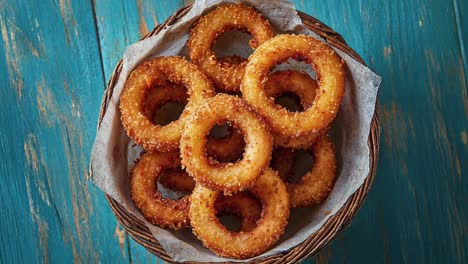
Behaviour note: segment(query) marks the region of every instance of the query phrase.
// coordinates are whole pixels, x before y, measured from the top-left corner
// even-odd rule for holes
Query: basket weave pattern
[[[264,258],[251,261],[248,263],[296,263],[316,253],[328,244],[350,224],[353,217],[361,206],[366,196],[369,191],[374,178],[377,166],[380,136],[378,112],[376,108],[371,125],[371,130],[368,141],[370,152],[370,169],[369,174],[363,185],[352,195],[342,208],[323,225],[318,231],[307,238],[304,242],[288,251],[280,253]],[[120,223],[134,239],[148,250],[160,258],[168,262],[174,262],[153,236],[145,224],[123,208],[122,206],[109,196],[106,196],[111,207],[117,219]],[[305,26],[319,35],[323,38],[331,45],[343,51],[361,63],[363,62],[359,55],[347,45],[344,39],[340,35],[324,24],[316,19],[298,10],[298,14],[301,18]],[[113,92],[114,87],[118,81],[119,75],[122,69],[122,59],[116,66],[110,79],[102,103],[99,118],[99,122],[102,120]],[[175,23],[190,10],[190,6],[186,6],[178,11],[164,22],[156,27],[142,38],[143,39],[156,35],[164,28]]]

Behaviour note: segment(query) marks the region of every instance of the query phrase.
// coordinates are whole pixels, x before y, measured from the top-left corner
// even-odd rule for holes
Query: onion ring
[[[267,96],[275,98],[285,93],[290,92],[298,95],[300,99],[300,103],[303,109],[306,110],[310,108],[313,104],[318,88],[318,83],[306,73],[297,71],[287,70],[271,73],[268,77],[268,79],[265,85],[265,92]],[[281,133],[275,133],[273,130],[274,145],[283,147],[296,149],[309,147],[317,140],[320,135],[320,132],[313,132],[305,135],[297,136],[287,136]],[[277,104],[274,104],[275,109],[279,109],[280,111],[285,108]]]
[[[256,227],[257,221],[260,217],[262,209],[261,205],[259,201],[246,192],[240,192],[229,196],[219,195],[215,203],[216,215],[219,216],[229,214],[235,215],[241,218],[241,231],[249,231]],[[180,169],[175,169],[173,170],[166,170],[161,173],[159,183],[165,187],[175,191],[192,192],[195,186],[195,181],[184,171]]]
[[[264,117],[271,127],[273,133],[282,134],[287,137],[296,137],[320,131],[327,127],[337,114],[345,89],[345,73],[342,61],[328,45],[307,35],[278,35],[257,48],[251,56],[246,67],[241,89],[244,99],[258,111]],[[312,65],[317,74],[319,89],[313,104],[310,108],[300,113],[292,113],[283,108],[274,107],[274,101],[266,95],[264,88],[270,70],[276,65],[292,58],[302,60]]]
[[[188,210],[189,206],[189,196],[185,196],[179,199],[175,200],[163,198],[161,193],[157,190],[157,184],[158,178],[163,170],[176,168],[180,166],[179,152],[159,153],[161,152],[147,152],[141,156],[140,160],[135,164],[131,171],[130,184],[131,197],[138,209],[149,222],[156,225],[167,228],[178,229],[189,226]]]
[[[223,191],[227,194],[234,193],[250,187],[256,179],[268,165],[271,156],[272,146],[272,138],[268,127],[260,117],[241,99],[237,97],[224,94],[219,94],[214,97],[206,100],[199,106],[191,116],[184,129],[180,144],[182,163],[189,174],[199,183],[210,188]],[[243,133],[246,145],[243,158],[235,163],[225,163],[211,164],[205,151],[206,137],[214,125],[223,123],[228,122]]]
[[[303,176],[299,182],[295,183],[287,182],[293,175],[292,169],[294,168],[294,152],[290,150],[286,149],[279,150],[280,158],[272,158],[272,166],[282,173],[283,178],[286,182],[292,208],[305,207],[320,203],[328,196],[334,185],[336,178],[336,161],[333,144],[327,136],[321,136],[307,151],[313,155],[314,161],[311,170]],[[278,157],[277,155],[273,155],[273,157]]]
[[[237,30],[247,32],[251,34],[252,38],[249,43],[252,48],[256,48],[274,35],[273,30],[269,22],[256,10],[252,7],[242,4],[227,4],[217,8],[200,18],[195,26],[191,30],[187,46],[190,59],[196,64],[200,66],[213,81],[216,87],[226,91],[239,91],[239,87],[241,83],[245,68],[246,62],[232,64],[225,61],[218,61],[212,49],[215,41],[222,33],[231,30]]]
[[[220,192],[204,187],[200,184],[197,184],[191,196],[191,202],[189,210],[189,215],[194,233],[203,243],[208,248],[218,255],[224,257],[243,259],[258,255],[264,252],[280,238],[288,221],[290,211],[289,206],[289,197],[285,185],[276,172],[268,167],[248,191],[258,198],[262,203],[262,209],[261,218],[257,221],[257,225],[250,231],[232,232],[228,230],[220,223],[215,211],[214,204]]]
[[[206,98],[214,95],[214,89],[209,80],[199,69],[199,68],[180,57],[161,57],[151,59],[140,64],[134,69],[127,80],[123,91],[120,98],[120,107],[122,123],[129,137],[137,144],[141,146],[146,150],[156,150],[164,152],[176,150],[178,147],[183,128],[188,115],[192,108]],[[164,126],[154,124],[151,119],[147,117],[144,112],[144,99],[151,88],[160,85],[164,85],[169,82],[179,84],[187,88],[187,92],[189,96],[187,105],[179,119]]]
[[[168,119],[168,117],[155,114],[161,105],[167,102],[174,101],[184,104],[187,104],[188,96],[186,89],[181,85],[170,83],[158,86],[151,89],[146,96],[144,103],[144,112],[148,119],[155,121],[155,123],[164,121]],[[235,129],[230,128],[230,134],[223,138],[215,138],[208,135],[208,141],[206,145],[206,150],[208,155],[221,162],[227,162],[234,161],[240,158],[244,150],[245,145],[243,135]],[[227,57],[224,59],[235,61],[240,59],[234,57]],[[163,175],[160,179],[164,181]]]

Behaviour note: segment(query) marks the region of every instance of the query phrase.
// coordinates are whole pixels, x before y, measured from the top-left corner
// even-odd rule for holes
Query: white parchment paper
[[[190,28],[200,15],[211,10],[219,5],[231,2],[244,2],[255,7],[271,22],[277,33],[285,33],[306,34],[319,38],[316,34],[306,28],[302,23],[292,3],[282,0],[265,1],[257,0],[238,1],[234,0],[197,0],[191,9],[183,18],[173,25],[165,28],[157,35],[129,46],[123,58],[123,68],[97,135],[91,156],[92,181],[105,192],[146,223],[153,234],[175,261],[197,261],[201,262],[226,261],[226,259],[218,257],[205,248],[192,234],[190,230],[174,231],[162,229],[148,223],[133,205],[129,193],[129,172],[141,150],[127,136],[121,124],[118,106],[120,94],[128,75],[138,63],[153,56],[186,55],[185,46]],[[293,210],[285,233],[281,239],[272,249],[256,258],[267,256],[278,252],[285,251],[299,244],[316,231],[343,206],[347,200],[364,182],[369,172],[369,149],[367,143],[379,85],[381,78],[340,50],[336,50],[347,63],[348,71],[345,96],[339,113],[333,127],[333,137],[338,158],[338,177],[334,188],[325,202],[318,206],[312,208]],[[246,42],[238,38],[245,38],[245,35],[231,34],[221,38],[220,43],[215,44],[239,55],[247,56],[252,52],[248,46],[238,44]],[[288,68],[304,70],[312,74],[309,68],[300,63],[292,63]],[[219,55],[229,55],[218,51]]]

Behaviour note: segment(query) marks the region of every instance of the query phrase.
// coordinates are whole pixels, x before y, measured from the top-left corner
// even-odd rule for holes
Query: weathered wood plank
[[[86,181],[89,150],[94,139],[96,119],[104,84],[126,47],[182,5],[182,1],[95,1],[94,8],[99,37],[96,37],[91,3],[64,0],[30,3],[25,1],[11,2],[0,0],[0,80],[2,87],[0,94],[6,103],[0,105],[0,152],[3,160],[0,164],[1,181],[0,196],[3,212],[0,216],[0,263],[61,261],[90,262],[157,262],[156,258],[134,242],[117,223],[101,192]],[[468,186],[468,114],[466,40],[468,26],[466,1],[419,0],[411,1],[297,1],[298,8],[320,19],[342,34],[372,68],[385,78],[379,95],[382,108],[382,146],[378,173],[375,184],[363,208],[347,231],[309,262],[434,262],[463,263],[468,261],[466,228],[467,218],[465,190]],[[102,65],[99,56],[99,45],[101,49]]]
[[[466,232],[467,214],[465,190],[468,184],[466,177],[468,162],[468,150],[466,142],[467,114],[466,78],[459,38],[461,34],[457,33],[456,14],[452,1],[400,1],[386,2],[362,0],[354,1],[299,2],[298,7],[322,20],[342,34],[352,47],[356,49],[376,72],[382,75],[384,80],[379,93],[382,113],[382,132],[383,136],[378,173],[374,186],[363,208],[350,228],[327,249],[314,258],[318,262],[340,263],[345,262],[408,262],[461,263],[467,260],[467,241]]]
[[[96,18],[99,35],[99,40],[105,75],[105,80],[109,79],[116,64],[122,57],[127,46],[134,43],[155,26],[160,23],[182,6],[182,1],[163,1],[157,2],[145,0],[127,1],[108,1],[96,0],[93,7]],[[121,233],[122,239],[128,248],[131,255],[131,263],[151,263],[160,262],[157,258],[133,240],[122,229]]]
[[[2,263],[69,262],[106,262],[124,260],[117,239],[113,237],[116,222],[101,192],[87,181],[88,156],[94,139],[97,116],[104,83],[92,10],[90,2],[61,0],[57,1],[0,1],[0,28],[1,32],[0,53],[0,72],[2,87],[0,93],[4,103],[0,107],[0,119],[2,123],[0,137],[0,149],[2,160],[0,167],[2,178],[0,189],[2,202],[0,255]]]

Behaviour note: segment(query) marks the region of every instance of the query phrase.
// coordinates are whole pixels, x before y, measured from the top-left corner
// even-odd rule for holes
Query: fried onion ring
[[[304,35],[285,35],[276,36],[257,48],[251,56],[246,67],[241,89],[244,99],[262,115],[270,125],[273,133],[282,134],[287,137],[306,135],[320,131],[327,127],[337,114],[345,89],[345,74],[343,62],[329,46],[314,38]],[[275,107],[273,99],[266,95],[264,88],[270,70],[277,64],[284,62],[291,58],[304,61],[311,65],[317,74],[317,80],[319,88],[312,106],[303,112],[297,113],[290,112],[283,108]]]
[[[186,124],[181,140],[180,145],[182,164],[190,175],[194,177],[197,182],[207,187],[223,191],[227,194],[236,192],[250,187],[267,166],[271,157],[272,145],[272,138],[268,127],[260,117],[240,98],[224,94],[219,94],[214,97],[206,100],[199,105]],[[246,145],[243,158],[235,163],[213,163],[208,159],[205,151],[206,137],[214,125],[223,123],[227,122],[241,131],[244,136]]]
[[[185,122],[193,106],[201,102],[205,98],[210,97],[214,95],[214,89],[209,80],[199,69],[199,68],[180,57],[157,57],[144,62],[137,66],[132,72],[127,80],[123,91],[120,98],[120,107],[122,123],[129,137],[137,144],[141,146],[146,150],[156,150],[165,152],[177,149]],[[144,104],[144,100],[151,88],[161,85],[167,84],[168,82],[182,85],[186,88],[189,96],[187,105],[179,119],[165,126],[161,126],[153,123],[151,119],[145,114]]]
[[[286,93],[293,93],[299,96],[301,105],[304,110],[306,110],[312,106],[318,89],[317,82],[306,73],[297,71],[287,70],[271,73],[268,77],[268,79],[265,85],[265,94],[273,99]],[[302,148],[306,148],[312,145],[318,138],[320,134],[318,132],[314,132],[299,136],[287,136],[281,133],[275,133],[273,130],[274,145],[286,148],[291,148],[295,149]],[[273,106],[277,110],[282,111],[283,107],[275,103]]]
[[[256,225],[257,221],[260,217],[262,209],[261,205],[259,201],[246,192],[239,192],[231,196],[219,195],[215,203],[216,215],[218,216],[232,214],[241,218],[241,222],[240,231],[251,231]],[[171,170],[166,170],[162,172],[159,181],[163,186],[172,190],[177,191],[192,192],[195,186],[195,181],[184,171],[180,169],[175,169]]]
[[[302,177],[300,181],[296,183],[292,183],[288,181],[293,175],[294,162],[294,151],[286,149],[281,149],[273,155],[272,166],[282,173],[283,178],[286,182],[287,189],[290,195],[291,207],[295,208],[300,207],[306,207],[320,203],[328,196],[334,185],[336,178],[336,161],[333,144],[327,136],[321,136],[316,143],[313,144],[312,147],[305,150],[311,153],[314,159],[311,170]]]
[[[188,210],[189,204],[189,196],[185,196],[179,199],[175,200],[164,198],[157,188],[157,184],[158,178],[163,170],[176,168],[180,166],[180,158],[178,152],[161,153],[159,152],[147,152],[141,156],[140,160],[135,164],[131,171],[130,185],[131,197],[138,209],[149,222],[156,225],[167,228],[178,229],[189,226]]]
[[[248,191],[259,199],[262,203],[262,211],[261,216],[256,225],[252,230],[248,231],[232,232],[228,230],[221,224],[216,216],[216,212],[214,204],[220,192],[204,187],[200,184],[197,184],[190,198],[191,201],[189,211],[189,215],[194,233],[203,243],[208,248],[218,255],[224,257],[243,259],[255,256],[264,252],[279,239],[283,233],[289,217],[289,197],[285,185],[276,172],[268,167]]]
[[[239,63],[231,63],[221,60],[217,60],[216,56],[213,51],[213,47],[214,43],[219,36],[226,31],[235,30],[247,32],[251,34],[252,38],[249,43],[252,48],[256,48],[274,35],[271,25],[259,12],[252,7],[242,4],[228,4],[219,7],[205,15],[201,17],[191,31],[187,46],[190,59],[204,70],[208,76],[215,84],[215,86],[223,90],[232,92],[239,91],[239,87],[241,83],[245,68],[246,61]]]
[[[151,89],[144,101],[144,112],[147,117],[148,118],[156,123],[163,123],[169,118],[160,114],[158,115],[157,111],[165,102],[178,102],[183,104],[187,104],[188,96],[186,89],[181,85],[170,83],[158,86]],[[235,129],[230,128],[229,135],[222,138],[215,138],[208,135],[208,141],[206,145],[206,150],[208,155],[221,162],[230,162],[239,159],[243,153],[245,145],[243,135]],[[225,59],[234,60],[239,60],[235,57],[228,57]],[[165,179],[161,176],[161,180]]]

